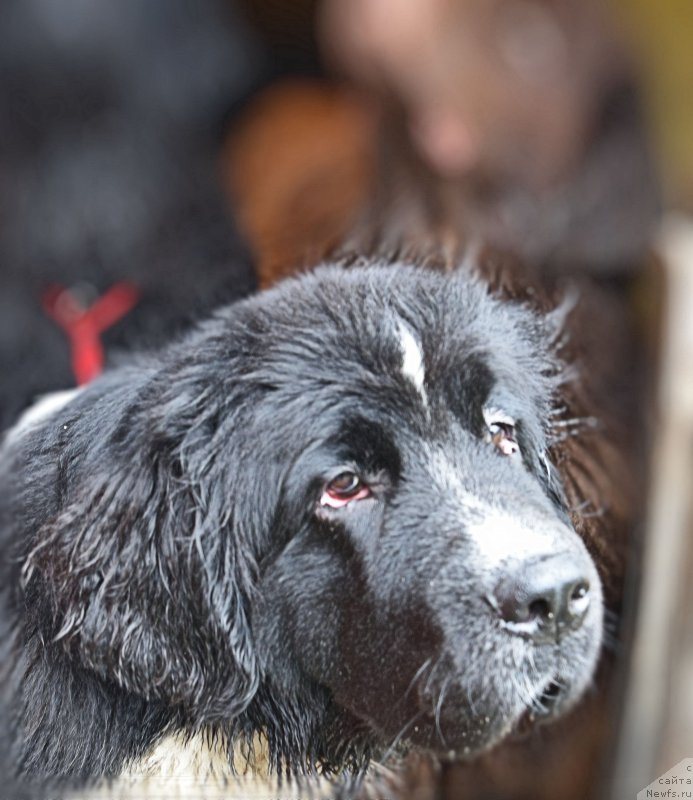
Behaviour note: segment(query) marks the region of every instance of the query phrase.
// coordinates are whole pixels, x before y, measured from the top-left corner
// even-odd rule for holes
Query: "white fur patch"
[[[558,521],[536,519],[531,525],[490,504],[468,489],[462,478],[441,453],[433,452],[430,456],[431,476],[440,488],[450,493],[459,504],[465,535],[484,563],[486,568],[492,569],[507,558],[523,560],[553,554],[555,547]]]
[[[549,526],[545,528],[540,524],[530,526],[504,512],[487,506],[481,508],[478,499],[472,498],[480,512],[478,521],[470,520],[465,527],[466,533],[476,549],[488,566],[494,566],[509,558],[524,560],[550,555],[555,547],[556,531]],[[464,503],[470,502],[471,498]]]
[[[238,770],[236,776],[231,769],[226,754],[227,742],[222,736],[212,739],[204,733],[199,733],[186,740],[181,734],[167,736],[146,756],[132,765],[115,780],[102,782],[83,791],[70,796],[71,800],[152,800],[162,798],[169,800],[270,800],[274,798],[297,800],[308,797],[318,800],[332,796],[331,786],[324,780],[316,780],[302,787],[295,783],[279,785],[277,778],[268,772],[267,752],[261,741],[257,740],[255,747],[256,758],[251,768],[246,772],[241,754],[234,751],[234,761]]]
[[[424,385],[425,377],[424,358],[421,346],[413,334],[403,322],[398,321],[398,326],[399,340],[403,358],[401,370],[404,377],[411,381],[424,400],[426,401]]]
[[[9,443],[17,440],[36,425],[48,419],[65,406],[82,391],[81,387],[73,389],[50,393],[41,397],[23,413],[15,425],[7,432],[5,441]]]

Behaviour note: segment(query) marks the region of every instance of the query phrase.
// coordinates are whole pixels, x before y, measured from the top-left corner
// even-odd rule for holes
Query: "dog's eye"
[[[515,428],[514,424],[504,421],[493,421],[488,424],[489,437],[491,442],[502,455],[511,456],[519,452],[519,445],[517,441]]]
[[[329,482],[326,486],[320,501],[320,505],[335,508],[340,508],[355,500],[360,500],[369,497],[371,493],[368,487],[356,473],[345,471]]]
[[[352,496],[358,492],[362,485],[361,479],[355,473],[345,472],[339,475],[329,483],[327,490],[339,497]]]

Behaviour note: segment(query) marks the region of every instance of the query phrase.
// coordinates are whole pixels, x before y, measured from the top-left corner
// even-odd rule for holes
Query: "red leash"
[[[102,372],[104,364],[104,352],[101,340],[101,334],[125,316],[138,302],[141,293],[134,285],[123,282],[113,286],[86,308],[81,304],[71,291],[59,286],[52,287],[46,291],[42,299],[42,304],[45,311],[65,332],[70,340],[72,369],[78,385],[82,385],[90,381]]]

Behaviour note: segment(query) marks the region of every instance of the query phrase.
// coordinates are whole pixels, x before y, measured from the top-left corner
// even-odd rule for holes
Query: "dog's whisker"
[[[447,749],[447,743],[441,728],[440,719],[445,696],[447,690],[451,684],[451,678],[448,678],[443,684],[439,693],[438,700],[435,707],[435,711],[434,715],[436,732],[442,744],[444,749]]]
[[[443,657],[442,653],[438,655],[438,656],[435,662],[431,668],[425,682],[423,689],[425,693],[431,691],[431,684],[435,677],[436,672],[442,665]]]
[[[556,420],[551,423],[552,428],[573,428],[596,427],[600,425],[600,422],[595,417],[587,416],[585,417],[575,417],[573,418]]]
[[[400,742],[405,735],[426,712],[424,709],[421,709],[408,720],[393,739],[385,753],[382,757],[382,761],[386,763],[390,757],[395,751]]]
[[[587,499],[580,503],[569,508],[569,511],[576,514],[579,514],[582,519],[590,519],[602,517],[608,510],[606,506],[596,506],[593,500]]]
[[[424,672],[432,662],[433,658],[432,656],[429,656],[423,663],[419,668],[410,682],[404,694],[397,703],[403,702],[408,696],[418,680],[422,676]]]

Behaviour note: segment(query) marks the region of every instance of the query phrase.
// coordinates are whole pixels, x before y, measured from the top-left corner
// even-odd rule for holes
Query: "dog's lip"
[[[569,687],[557,676],[553,674],[538,682],[529,702],[519,709],[515,718],[510,718],[499,730],[497,725],[492,724],[492,717],[487,715],[478,720],[477,733],[481,733],[481,729],[487,728],[490,735],[489,740],[484,746],[491,746],[500,739],[521,740],[525,738],[539,725],[549,722],[559,715],[567,696],[570,694]],[[430,712],[430,698],[425,691],[419,689],[419,701],[421,709],[427,706],[426,723],[435,724],[435,714]],[[455,752],[455,758],[463,757],[474,748],[460,747],[450,751],[450,757]]]
[[[557,678],[552,677],[548,682],[544,683],[543,687],[530,707],[526,708],[517,721],[509,735],[510,739],[518,741],[527,738],[536,726],[552,720],[557,714],[557,710],[561,705],[561,701],[568,690]]]
[[[521,742],[530,736],[539,726],[554,720],[571,704],[571,688],[558,673],[550,672],[536,678],[531,695],[522,700],[517,698],[514,710],[486,709],[472,717],[468,716],[469,709],[462,708],[453,701],[452,706],[438,707],[435,700],[440,687],[432,687],[424,681],[417,686],[416,693],[419,712],[404,738],[414,745],[431,751],[440,759],[452,762],[468,760],[497,746],[502,742]]]

